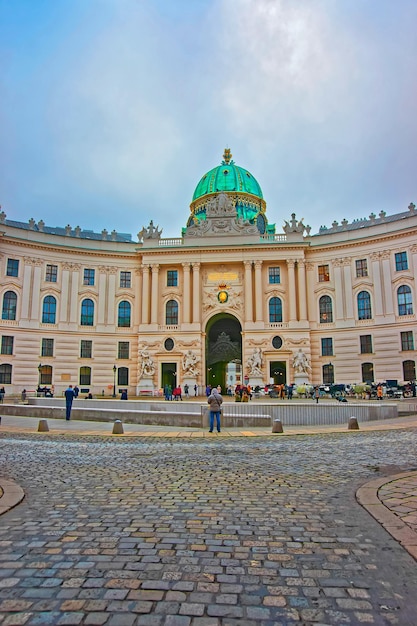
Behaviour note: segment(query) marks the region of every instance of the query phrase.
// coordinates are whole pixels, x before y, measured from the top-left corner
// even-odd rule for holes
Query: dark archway
[[[287,383],[287,378],[286,365],[285,361],[275,361],[270,363],[270,379],[273,379],[274,384],[282,385]]]
[[[206,385],[210,384],[213,387],[219,385],[222,387],[222,391],[225,392],[227,387],[226,373],[229,363],[234,363],[241,367],[242,357],[242,328],[240,323],[234,315],[226,314],[219,314],[212,317],[207,324],[206,329]]]

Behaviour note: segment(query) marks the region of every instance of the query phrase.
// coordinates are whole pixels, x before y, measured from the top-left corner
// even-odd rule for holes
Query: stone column
[[[254,265],[255,265],[255,321],[259,322],[263,321],[263,312],[264,302],[262,284],[262,261],[256,261]]]
[[[389,250],[380,252],[380,256],[382,264],[383,288],[384,292],[385,310],[385,315],[394,315],[394,305],[392,289],[391,262],[390,264],[391,254]]]
[[[158,282],[159,278],[159,264],[152,264],[151,267],[152,276],[151,287],[151,324],[158,324],[158,313],[159,291],[159,286]]]
[[[244,261],[245,273],[244,279],[245,291],[244,295],[245,299],[245,322],[252,322],[253,320],[252,292],[252,261]]]
[[[184,278],[183,289],[183,298],[182,307],[183,311],[182,322],[188,324],[190,321],[190,308],[191,304],[190,291],[190,263],[183,263],[183,274]]]
[[[307,313],[307,305],[306,282],[306,278],[305,263],[304,259],[300,259],[297,263],[298,275],[298,293],[299,307],[300,321],[307,321],[308,318]]]
[[[296,300],[295,277],[295,264],[294,260],[287,260],[288,276],[288,283],[289,303],[289,321],[291,322],[297,320],[296,313]]]
[[[142,281],[143,285],[142,294],[142,324],[149,324],[149,265],[142,265],[142,271],[143,277]]]
[[[193,308],[192,319],[193,323],[200,323],[200,305],[201,307],[200,299],[200,263],[192,263],[193,275]]]
[[[375,311],[374,316],[383,316],[383,307],[382,294],[381,283],[380,260],[380,252],[371,253],[372,273],[373,275],[374,291]]]

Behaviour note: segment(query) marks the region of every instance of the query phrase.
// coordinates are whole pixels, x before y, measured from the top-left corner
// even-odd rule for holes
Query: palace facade
[[[59,395],[70,383],[98,395],[113,395],[126,388],[131,395],[159,390],[166,384],[203,388],[207,384],[233,385],[238,382],[255,384],[305,382],[315,384],[368,382],[392,379],[404,382],[416,379],[416,336],[417,210],[412,202],[403,212],[391,215],[370,213],[369,218],[323,226],[316,235],[292,214],[280,234],[268,220],[261,187],[251,173],[235,164],[229,150],[225,150],[222,163],[202,176],[193,195],[188,219],[180,237],[167,239],[152,222],[138,233],[137,242],[129,235],[104,231],[100,234],[71,227],[53,228],[32,219],[27,224],[7,219],[5,212],[0,212],[1,332],[0,383],[9,394],[51,385]]]

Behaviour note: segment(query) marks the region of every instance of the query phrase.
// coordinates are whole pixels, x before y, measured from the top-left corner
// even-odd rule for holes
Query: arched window
[[[117,376],[117,385],[120,386],[128,386],[129,384],[129,371],[127,367],[121,367],[118,369]]]
[[[276,297],[272,297],[269,301],[269,322],[272,323],[282,322],[282,302],[280,298]]]
[[[55,324],[56,320],[56,301],[55,297],[51,296],[46,296],[43,301],[42,318],[42,323]]]
[[[86,326],[93,326],[94,322],[94,302],[90,299],[83,299],[81,306],[81,325]]]
[[[166,325],[178,325],[178,303],[174,300],[169,300],[166,304]]]
[[[371,298],[369,292],[365,291],[361,291],[357,296],[358,318],[359,320],[372,319]]]
[[[118,308],[118,327],[130,327],[131,323],[131,304],[127,301],[120,301]]]
[[[412,300],[411,289],[408,285],[403,285],[398,288],[397,294],[398,308],[398,313],[400,316],[405,315],[413,315],[413,307]]]
[[[11,291],[6,291],[3,298],[2,317],[3,320],[16,320],[17,296],[15,292]]]
[[[362,382],[366,383],[370,383],[374,382],[374,372],[373,363],[362,363]]]
[[[0,384],[4,385],[5,384],[11,384],[12,380],[12,365],[8,364],[3,364],[1,365],[0,366]]]
[[[320,323],[329,323],[333,322],[332,301],[331,296],[325,295],[320,298],[319,305]]]
[[[415,381],[416,379],[416,372],[415,361],[411,360],[407,360],[403,362],[403,380],[406,381]]]
[[[79,384],[82,386],[89,386],[91,383],[91,368],[87,366],[84,366],[80,368],[79,380]]]

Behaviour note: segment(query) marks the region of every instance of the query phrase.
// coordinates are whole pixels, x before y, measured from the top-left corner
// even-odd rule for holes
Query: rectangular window
[[[120,288],[130,288],[131,286],[131,272],[125,271],[121,271],[120,274]]]
[[[19,265],[19,260],[13,259],[8,259],[7,262],[7,276],[18,277]]]
[[[406,252],[395,253],[395,261],[396,271],[406,270],[408,269],[408,265],[407,254]]]
[[[122,341],[124,342],[118,342],[118,359],[129,359],[129,342]]]
[[[329,269],[329,265],[322,265],[318,266],[318,276],[319,282],[326,282],[330,280]]]
[[[94,286],[95,274],[95,270],[86,268],[84,270],[84,277],[83,284],[85,285]]]
[[[2,336],[1,341],[1,354],[6,355],[12,355],[13,353],[13,349],[14,337],[12,336]]]
[[[413,332],[411,331],[404,331],[406,332],[401,332],[401,350],[404,351],[414,350],[414,341]]]
[[[48,357],[53,357],[53,353],[54,339],[44,338],[42,339],[41,352],[41,356]]]
[[[92,341],[90,340],[81,340],[80,351],[80,357],[83,358],[92,358]]]
[[[167,286],[178,286],[178,271],[176,270],[168,270],[167,273]]]
[[[58,267],[55,265],[47,264],[46,266],[46,270],[45,281],[48,282],[57,282],[57,273]]]
[[[269,284],[279,284],[280,282],[280,268],[278,267],[269,267]]]
[[[370,335],[362,335],[364,336],[360,336],[360,353],[363,354],[373,353],[372,344],[372,336]]]
[[[368,277],[367,261],[366,259],[355,260],[356,268],[356,277]]]
[[[321,352],[322,356],[329,356],[333,355],[333,342],[332,338],[322,338],[321,341]]]

